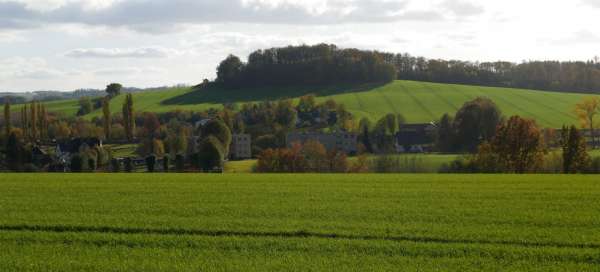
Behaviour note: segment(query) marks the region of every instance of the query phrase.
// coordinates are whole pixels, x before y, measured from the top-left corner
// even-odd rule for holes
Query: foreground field
[[[134,97],[136,111],[166,112],[178,109],[199,111],[211,108],[220,108],[224,102],[236,104],[286,98],[296,98],[306,94],[315,94],[320,102],[329,99],[345,104],[346,108],[358,117],[366,117],[375,120],[389,113],[399,113],[404,115],[409,123],[429,122],[438,119],[445,113],[454,114],[465,102],[481,96],[489,97],[498,104],[504,114],[508,116],[517,114],[529,118],[534,118],[541,126],[559,128],[564,124],[578,124],[577,120],[573,112],[574,107],[583,97],[591,95],[501,88],[405,81],[396,81],[386,85],[340,86],[324,87],[270,88],[231,90],[214,89],[195,91],[190,88],[176,88],[164,91],[137,93]],[[60,113],[67,116],[74,116],[78,109],[78,102],[75,100],[50,102],[47,105],[50,111]],[[111,101],[111,111],[115,113],[120,112],[125,96],[119,96]],[[102,116],[101,110],[97,110],[86,117]],[[14,106],[15,111],[20,107]]]
[[[186,174],[60,175],[43,174],[27,175],[3,174],[0,182],[0,271],[253,271],[310,270],[447,270],[598,271],[600,264],[600,183],[597,176],[391,175],[210,175]]]

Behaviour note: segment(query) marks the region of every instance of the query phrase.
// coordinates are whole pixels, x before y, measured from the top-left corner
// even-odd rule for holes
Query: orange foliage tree
[[[502,169],[507,172],[516,173],[529,173],[537,171],[541,166],[543,162],[543,142],[541,132],[534,120],[524,119],[518,116],[512,116],[508,121],[499,125],[495,136],[491,143],[492,152],[496,155],[499,163]]]

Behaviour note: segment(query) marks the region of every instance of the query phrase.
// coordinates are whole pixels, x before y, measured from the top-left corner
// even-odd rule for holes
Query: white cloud
[[[13,78],[19,78],[35,80],[55,78],[64,75],[63,72],[49,67],[44,59],[38,58],[10,57],[12,58],[0,59],[0,80],[7,80]]]
[[[155,67],[142,67],[144,68],[136,67],[120,67],[118,68],[105,68],[96,70],[92,72],[94,75],[105,76],[127,76],[145,74],[143,75],[152,74],[159,74],[168,72],[164,69]]]
[[[452,12],[456,16],[466,17],[478,15],[482,14],[486,10],[478,4],[474,4],[474,3],[463,0],[446,0],[440,5],[448,11]]]
[[[64,56],[75,58],[166,58],[179,53],[175,50],[162,47],[143,47],[141,48],[114,48],[110,49],[104,48],[76,49],[67,52]]]
[[[600,8],[600,1],[598,0],[583,0],[583,3],[593,7]]]
[[[242,23],[305,25],[382,22],[390,22],[408,20],[428,20],[439,19],[443,17],[432,10],[415,10],[407,9],[408,0],[324,0],[320,1],[262,0],[127,0],[105,2],[98,0],[94,1],[58,0],[47,1],[17,0],[0,0],[0,27],[9,28],[30,28],[48,24],[80,24],[100,26],[126,27],[144,32],[155,33],[163,33],[175,30],[182,24]]]

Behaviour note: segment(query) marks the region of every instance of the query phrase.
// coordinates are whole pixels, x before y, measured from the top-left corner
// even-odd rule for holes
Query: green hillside
[[[311,93],[317,95],[319,100],[333,99],[343,104],[353,113],[359,117],[378,118],[387,113],[402,113],[409,123],[428,122],[437,119],[446,112],[453,114],[465,102],[480,96],[489,97],[497,103],[505,115],[519,115],[536,119],[538,123],[544,126],[559,127],[565,124],[575,124],[576,120],[573,110],[575,104],[580,101],[585,94],[564,93],[502,88],[473,86],[406,81],[396,81],[386,85],[375,85],[320,87],[274,88],[228,90],[210,89],[195,91],[189,88],[180,88],[163,91],[139,93],[134,95],[135,107],[137,111],[165,112],[177,109],[186,110],[203,110],[213,107],[220,107],[224,103],[239,103],[286,98],[294,98]],[[76,100],[53,102],[48,104],[49,110],[69,115],[75,114],[78,108]],[[125,96],[119,96],[113,100],[111,107],[113,112],[119,112]],[[102,113],[98,109],[88,117],[98,116]]]

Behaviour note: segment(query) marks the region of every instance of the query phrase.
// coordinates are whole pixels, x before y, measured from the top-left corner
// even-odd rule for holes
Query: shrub
[[[111,161],[111,168],[112,172],[115,172],[116,173],[120,172],[120,161],[119,163],[118,159],[113,158]]]
[[[175,158],[175,167],[177,172],[184,172],[185,170],[185,157],[181,154],[177,154]]]
[[[212,171],[216,169],[222,169],[225,153],[221,143],[216,137],[212,136],[208,136],[201,142],[198,155],[198,167],[204,171]]]
[[[165,155],[163,158],[163,171],[165,172],[169,172],[170,166],[170,159],[168,155]]]
[[[97,167],[97,160],[95,158],[91,157],[90,156],[87,160],[87,167],[88,171],[92,172],[96,171]]]
[[[592,159],[591,160],[591,161],[586,172],[586,173],[591,174],[600,174],[600,157],[596,157]]]
[[[132,159],[128,157],[124,159],[124,166],[125,172],[130,173],[134,171],[133,163]]]
[[[151,155],[147,157],[146,156],[145,162],[146,160],[147,171],[151,173],[155,171],[156,157],[157,156]]]
[[[74,154],[71,158],[70,167],[72,172],[78,173],[83,171],[83,160],[82,156],[78,154]]]

